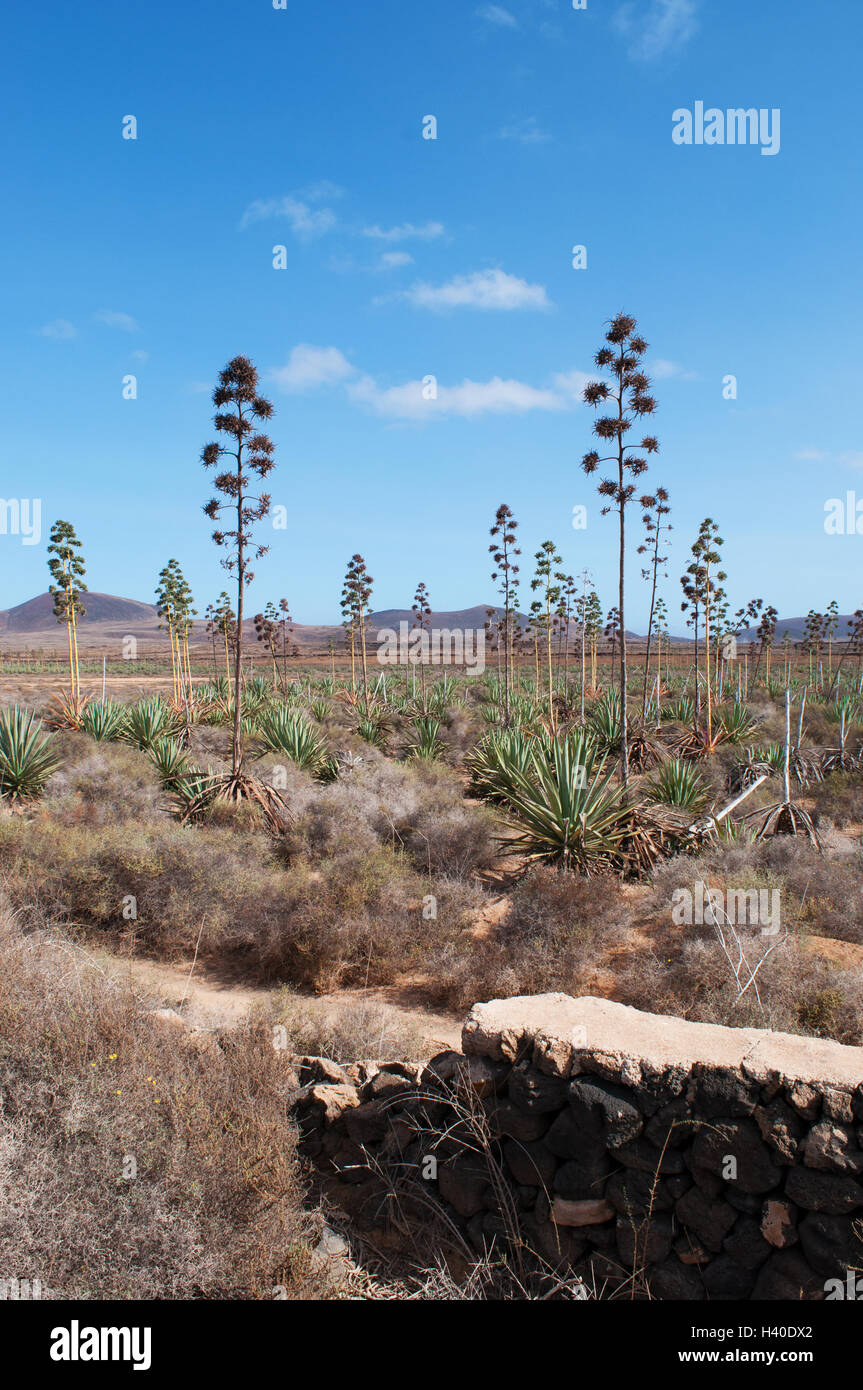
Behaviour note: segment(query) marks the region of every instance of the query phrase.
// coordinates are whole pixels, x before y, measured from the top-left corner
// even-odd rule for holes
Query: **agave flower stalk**
[[[252,527],[269,513],[271,500],[268,493],[252,496],[250,489],[252,474],[263,482],[274,466],[274,446],[270,438],[259,430],[259,422],[273,416],[273,405],[258,392],[258,371],[248,358],[240,356],[231,360],[221,373],[212,398],[217,410],[214,420],[215,428],[228,437],[234,447],[216,442],[206,444],[201,456],[204,467],[211,468],[227,457],[232,462],[213,479],[217,493],[204,507],[205,515],[217,522],[225,509],[234,511],[235,519],[230,529],[213,531],[213,541],[229,551],[222,564],[237,580],[236,645],[234,669],[234,717],[232,735],[232,776],[235,782],[240,778],[243,758],[240,706],[243,645],[243,622],[245,591],[255,576],[249,562],[266,554],[268,547],[254,543]]]
[[[88,590],[84,582],[85,564],[80,552],[81,544],[71,523],[59,519],[52,527],[48,548],[48,568],[54,582],[48,588],[54,600],[54,614],[58,622],[66,624],[67,629],[71,695],[74,701],[79,701],[81,696],[77,633],[77,619],[86,613],[80,596]]]
[[[625,564],[626,544],[625,521],[626,509],[635,492],[635,484],[628,480],[644,473],[647,468],[646,458],[630,452],[636,446],[646,454],[657,452],[659,447],[656,437],[645,435],[638,446],[627,444],[626,437],[636,420],[655,412],[656,402],[650,391],[650,381],[642,369],[642,361],[648,345],[637,333],[636,319],[620,312],[610,323],[605,345],[594,357],[595,366],[609,373],[612,382],[592,381],[584,389],[584,400],[594,408],[609,402],[612,412],[595,420],[594,433],[613,447],[614,453],[602,459],[596,450],[589,451],[582,460],[582,469],[591,475],[603,461],[616,464],[616,477],[604,479],[599,486],[599,494],[609,500],[602,513],[614,510],[618,513],[618,609],[621,639],[619,681],[622,709],[620,758],[623,787],[628,785],[627,712],[627,654],[625,632]]]

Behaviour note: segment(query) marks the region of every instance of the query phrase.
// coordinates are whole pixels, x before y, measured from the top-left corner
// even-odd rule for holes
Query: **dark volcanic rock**
[[[592,1077],[580,1076],[571,1082],[569,1089],[569,1105],[578,1124],[592,1127],[598,1116],[601,1121],[600,1136],[606,1147],[615,1149],[635,1138],[643,1128],[643,1119],[633,1100],[633,1093],[618,1085]]]
[[[692,1148],[692,1160],[700,1167],[710,1170],[733,1187],[750,1194],[766,1193],[776,1187],[782,1180],[783,1172],[774,1160],[774,1155],[761,1137],[757,1124],[751,1118],[731,1121],[724,1121],[699,1131]]]
[[[544,1142],[539,1141],[523,1144],[513,1140],[506,1140],[503,1145],[503,1155],[506,1165],[518,1183],[533,1187],[541,1186],[548,1187],[553,1181],[558,1160]]]
[[[722,1248],[722,1243],[733,1227],[738,1215],[727,1203],[709,1200],[697,1187],[693,1187],[676,1202],[675,1210],[678,1220],[689,1231],[693,1233],[704,1246],[718,1253]]]
[[[855,1223],[847,1217],[828,1215],[821,1212],[809,1212],[799,1224],[799,1234],[801,1247],[808,1263],[815,1271],[824,1276],[845,1278],[847,1270],[863,1268],[863,1241],[855,1230]]]
[[[780,1250],[772,1254],[759,1272],[751,1297],[756,1301],[777,1300],[796,1303],[803,1299],[815,1300],[824,1298],[823,1281],[815,1275],[801,1255],[794,1250]]]
[[[543,1114],[561,1110],[567,1099],[567,1083],[565,1079],[546,1075],[538,1071],[527,1062],[522,1062],[514,1067],[509,1075],[508,1092],[510,1099],[520,1108],[532,1113]]]
[[[805,1210],[837,1215],[857,1210],[863,1205],[863,1188],[857,1180],[848,1175],[824,1173],[802,1167],[793,1167],[788,1172],[785,1187],[786,1196]]]

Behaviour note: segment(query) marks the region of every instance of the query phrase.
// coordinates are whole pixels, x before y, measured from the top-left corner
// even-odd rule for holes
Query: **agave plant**
[[[312,716],[317,722],[322,723],[326,721],[330,714],[331,710],[330,700],[323,698],[317,698],[311,702],[310,709]]]
[[[825,718],[828,722],[839,724],[847,728],[861,717],[861,707],[859,699],[855,696],[846,696],[839,700],[825,699],[823,703],[823,707]]]
[[[12,801],[40,795],[48,779],[59,765],[60,759],[50,736],[42,733],[42,724],[32,711],[25,711],[17,706],[0,711],[0,796]]]
[[[328,780],[335,775],[336,766],[323,740],[309,722],[283,705],[279,705],[264,712],[259,719],[255,731],[257,736],[267,750],[285,757],[320,780]]]
[[[80,728],[96,741],[116,741],[122,737],[126,726],[126,709],[121,703],[113,701],[100,701],[87,704],[81,717]]]
[[[512,771],[526,772],[531,763],[533,739],[520,729],[501,729],[485,736],[467,757],[466,764],[471,776],[474,789],[481,795],[493,799],[504,799]]]
[[[690,763],[677,759],[670,759],[647,783],[647,789],[652,800],[698,813],[706,806],[710,798],[710,786]]]
[[[712,831],[719,843],[729,845],[749,845],[752,841],[752,835],[748,826],[743,821],[734,821],[730,816],[725,819],[714,823]]]
[[[169,789],[174,787],[180,779],[192,771],[188,755],[177,740],[169,737],[158,738],[149,748],[148,752],[164,786]]]
[[[357,726],[356,732],[363,740],[380,749],[385,749],[387,745],[388,729],[385,719],[378,717],[371,717],[369,718],[361,718]]]
[[[55,730],[79,730],[82,726],[82,721],[89,702],[89,697],[67,691],[61,691],[52,697],[48,713],[45,718],[45,722],[48,727]]]
[[[619,750],[621,737],[621,706],[620,695],[617,689],[611,688],[599,699],[589,712],[588,723],[601,752],[610,753]]]
[[[177,737],[183,730],[182,722],[163,700],[158,697],[151,697],[127,708],[122,738],[142,750],[148,750],[160,739]]]
[[[671,721],[689,725],[694,721],[694,702],[690,696],[679,696],[674,700],[667,703],[661,707],[661,720],[666,721]]]
[[[216,800],[224,774],[194,767],[190,767],[175,777],[170,786],[171,800],[174,811],[183,822],[197,819]]]
[[[441,725],[439,720],[430,716],[419,716],[413,720],[414,735],[405,750],[408,757],[424,760],[432,761],[440,757],[444,750],[444,746],[440,736]]]
[[[717,723],[719,728],[724,731],[727,742],[734,744],[739,743],[750,737],[758,725],[758,721],[751,713],[745,705],[740,702],[736,701],[728,708],[722,708],[717,711]]]
[[[533,859],[556,863],[566,869],[576,869],[586,874],[614,865],[624,853],[632,819],[623,787],[612,784],[612,771],[605,773],[606,755],[598,754],[591,738],[583,730],[555,740],[550,752],[540,747],[532,746],[529,766],[523,771],[513,766],[507,781],[505,796],[508,823],[520,833],[506,844]]]

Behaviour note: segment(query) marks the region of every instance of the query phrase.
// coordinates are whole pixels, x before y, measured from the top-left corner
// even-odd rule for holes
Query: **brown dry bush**
[[[281,1285],[290,1299],[327,1296],[310,1255],[320,1221],[303,1207],[305,1196],[293,1127],[285,1119],[292,1077],[268,1030],[237,1029],[201,1050],[148,1015],[126,989],[96,970],[82,951],[58,933],[41,930],[24,936],[6,911],[0,921],[0,1075],[0,1182],[4,1195],[0,1226],[0,1263],[7,1277],[41,1279],[44,1297],[130,1299],[270,1299]],[[137,1166],[137,1176],[128,1177],[130,1157]]]
[[[387,846],[370,852],[361,849],[312,865],[297,863],[286,891],[287,911],[268,920],[266,931],[256,936],[252,947],[265,975],[320,992],[354,986],[390,984],[404,974],[423,974],[438,954],[458,954],[464,950],[470,926],[481,899],[480,890],[458,882],[424,878],[412,870]]]
[[[816,823],[828,819],[836,828],[844,829],[850,826],[859,826],[863,821],[863,783],[859,774],[843,773],[839,772],[831,775],[809,790],[815,805]]]
[[[363,996],[332,1009],[312,1008],[307,1000],[287,993],[277,1003],[271,1021],[286,1026],[293,1049],[300,1054],[326,1057],[338,1063],[348,1064],[360,1060],[418,1060],[428,1055],[428,1048],[421,1035],[403,1018],[375,1000]]]
[[[653,876],[653,907],[670,915],[674,888],[692,888],[700,879],[709,887],[718,889],[759,887],[780,889],[783,922],[791,929],[863,944],[863,852],[835,857],[823,856],[803,837],[775,836],[754,844],[738,845],[712,844],[699,857],[678,856],[657,867]]]
[[[455,1008],[466,1008],[475,1002],[513,996],[557,991],[575,995],[588,992],[590,977],[601,956],[621,937],[628,920],[628,908],[617,879],[583,878],[543,866],[531,869],[515,888],[507,914],[485,936],[473,942],[471,951],[441,959],[433,996]]]
[[[101,827],[123,821],[136,821],[152,815],[157,807],[166,805],[155,769],[149,759],[137,750],[122,744],[97,743],[83,734],[63,731],[54,735],[62,763],[50,780],[43,805],[50,808],[52,818],[62,824]]]
[[[367,749],[361,764],[330,785],[309,784],[303,789],[291,783],[285,797],[296,818],[287,840],[288,851],[308,853],[312,858],[337,854],[357,848],[371,850],[382,843],[404,851],[414,867],[447,877],[468,879],[491,862],[495,854],[493,818],[487,810],[465,801],[461,785],[451,771],[443,766],[392,762],[373,749]]]
[[[704,937],[685,940],[675,958],[663,959],[654,953],[632,955],[622,962],[617,982],[621,1001],[643,1010],[727,1026],[765,1028],[830,1038],[858,1046],[863,1040],[863,980],[858,972],[834,968],[791,936],[765,962],[757,976],[761,1004],[751,986],[741,998],[728,962],[717,940]],[[746,932],[741,933],[753,966],[764,952],[763,937]]]
[[[421,967],[429,949],[456,941],[467,927],[480,896],[478,888],[423,877],[387,846],[356,847],[313,862],[297,856],[287,868],[278,862],[268,837],[243,825],[244,811],[226,824],[183,827],[165,818],[134,825],[127,823],[99,828],[59,824],[43,809],[31,819],[9,818],[0,822],[0,861],[9,894],[18,906],[35,908],[68,926],[125,940],[137,950],[160,957],[190,954],[200,937],[200,955],[212,961],[242,960],[250,974],[320,990],[348,984],[389,983],[401,972]],[[431,893],[437,898],[437,919],[423,919],[423,899]],[[128,922],[122,915],[131,896],[138,916]]]
[[[457,881],[486,851],[488,840],[486,813],[465,807],[453,775],[392,765],[375,753],[361,767],[331,786],[323,786],[295,768],[288,768],[287,801],[296,819],[284,843],[265,834],[250,807],[218,803],[199,825],[182,826],[167,813],[167,801],[145,754],[119,745],[96,746],[83,735],[66,735],[66,761],[43,799],[22,815],[0,817],[0,873],[16,906],[87,933],[122,940],[133,950],[161,957],[190,955],[200,938],[201,957],[217,962],[240,959],[250,974],[320,990],[338,984],[389,983],[403,971],[421,969],[428,949],[455,949],[482,897],[477,888]],[[423,901],[432,894],[438,903],[437,917],[423,917]],[[484,831],[474,842],[472,820]],[[137,915],[127,921],[131,897]]]

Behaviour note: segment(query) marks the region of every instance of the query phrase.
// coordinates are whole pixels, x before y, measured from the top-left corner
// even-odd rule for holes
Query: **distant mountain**
[[[805,634],[806,617],[794,617],[789,619],[781,619],[777,621],[775,641],[781,643],[786,631],[790,633],[791,640],[795,642],[803,642]],[[848,624],[854,622],[853,615],[839,615],[833,640],[840,641],[848,640]],[[753,627],[745,630],[740,636],[738,640],[744,642],[758,642],[757,628]]]
[[[82,603],[86,610],[85,616],[79,620],[82,626],[90,623],[113,622],[125,624],[135,623],[150,626],[156,621],[156,609],[153,605],[137,601],[93,592],[82,596]],[[7,610],[0,611],[0,633],[36,632],[57,627],[57,620],[53,612],[54,601],[52,595],[47,592]]]
[[[107,594],[91,592],[82,598],[87,612],[79,622],[82,638],[89,632],[90,642],[98,644],[129,634],[158,642],[166,639],[153,604]],[[48,592],[0,613],[0,634],[8,639],[32,637],[31,645],[52,644],[63,635],[53,614],[53,598]],[[461,631],[483,631],[490,607],[498,618],[504,611],[501,606],[479,604],[464,609],[432,612],[431,621],[434,628]],[[345,633],[339,624],[304,624],[296,622],[292,639],[301,647],[326,649],[331,640],[343,642]],[[374,634],[384,628],[398,629],[401,622],[414,626],[415,621],[412,608],[377,610],[368,617],[371,630]],[[779,643],[787,629],[796,643],[803,640],[805,617],[796,617],[778,621],[776,639]],[[848,615],[840,615],[835,640],[842,641],[847,635]],[[205,640],[205,622],[200,616],[194,624],[195,641]],[[738,640],[744,643],[758,643],[755,627],[743,631]],[[671,636],[673,645],[691,645],[691,638]],[[643,643],[644,635],[627,630],[627,640]],[[251,616],[243,627],[250,637],[255,637]],[[519,613],[519,626],[527,627],[528,617]],[[577,629],[573,619],[571,626],[572,639],[576,641]]]
[[[445,629],[456,629],[464,631],[484,629],[491,605],[476,605],[468,609],[436,612],[431,613],[431,623],[434,628]],[[375,630],[382,628],[392,628],[397,629],[400,622],[406,621],[411,627],[416,623],[412,609],[392,609],[375,612],[370,615],[370,625]],[[495,606],[493,610],[496,617],[504,614],[504,608]],[[525,627],[527,620],[523,615],[519,615],[520,625]]]

